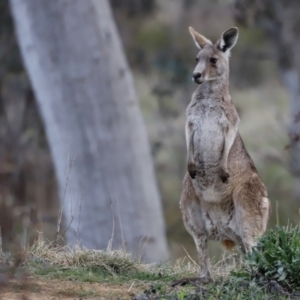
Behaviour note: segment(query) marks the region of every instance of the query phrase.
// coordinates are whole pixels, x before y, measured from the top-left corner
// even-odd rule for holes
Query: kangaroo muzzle
[[[202,82],[202,74],[199,72],[194,72],[193,75],[193,81],[198,84],[201,84]]]

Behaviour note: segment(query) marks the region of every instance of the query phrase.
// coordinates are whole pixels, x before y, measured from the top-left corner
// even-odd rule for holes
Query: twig
[[[71,208],[70,206],[71,212],[71,219],[69,223],[63,233],[64,236],[65,234],[73,222],[76,213],[79,208],[79,215],[78,226],[76,230],[76,234],[78,239],[78,244],[79,242],[79,228],[80,224],[81,210],[81,204],[82,198],[80,195],[79,201],[76,202],[76,207],[73,214],[72,203],[73,203],[71,198],[71,202]],[[79,185],[79,189],[80,191],[80,187]]]
[[[79,215],[78,226],[76,232],[77,230],[76,235],[77,233],[78,243],[80,240],[80,231],[81,217],[81,213],[82,201],[82,197],[80,197],[79,208]]]
[[[122,247],[125,252],[126,252],[126,243],[124,237],[123,231],[123,227],[121,217],[120,211],[119,198],[117,198],[118,214],[119,223],[121,235],[122,243]]]
[[[58,217],[56,229],[56,236],[55,241],[58,242],[58,239],[60,231],[61,224],[63,211],[63,205],[60,205],[59,211],[58,213]]]
[[[279,219],[279,204],[277,200],[276,203],[276,222],[277,226],[280,226]]]
[[[199,266],[191,257],[187,251],[184,247],[183,245],[182,247],[183,249],[190,260],[197,266]]]
[[[130,293],[135,284],[135,279],[130,286],[128,290],[128,293]]]
[[[78,205],[77,205],[74,211],[74,214],[73,212],[73,208],[72,204],[73,202],[71,199],[71,207],[70,205],[71,213],[71,219],[69,223],[63,233],[64,236],[65,234],[73,222],[75,217],[75,213],[77,212],[77,209],[81,207],[81,202],[79,201],[75,202],[80,204]]]
[[[111,198],[110,200],[111,207],[112,221],[112,233],[111,238],[108,242],[107,251],[111,251],[112,249],[112,245],[114,237],[115,227],[115,221],[113,208],[113,204]]]
[[[61,225],[63,212],[63,208],[65,200],[67,189],[69,182],[69,178],[71,169],[73,164],[75,160],[75,158],[72,159],[71,160],[69,156],[68,162],[69,162],[66,178],[66,182],[64,188],[63,196],[62,201],[62,205],[60,206],[58,218],[57,223],[56,231],[56,235],[55,242],[58,243],[58,237],[59,239]]]
[[[140,247],[140,251],[138,252],[140,252],[138,257],[138,261],[141,262],[142,260],[143,252],[146,245],[151,237],[149,234],[147,237],[147,235],[143,237],[142,237],[140,241],[140,246],[141,244],[142,242],[145,237],[147,238],[145,242],[142,246],[143,247]]]
[[[112,271],[110,267],[103,263],[100,264],[107,270],[107,271],[111,273],[114,278],[118,277],[116,273]]]

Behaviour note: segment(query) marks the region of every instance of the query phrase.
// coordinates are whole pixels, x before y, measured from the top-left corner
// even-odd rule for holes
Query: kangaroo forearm
[[[233,144],[237,133],[238,128],[237,124],[236,126],[229,128],[226,130],[224,130],[224,149],[220,164],[223,169],[227,172],[228,166],[228,159],[229,153]]]

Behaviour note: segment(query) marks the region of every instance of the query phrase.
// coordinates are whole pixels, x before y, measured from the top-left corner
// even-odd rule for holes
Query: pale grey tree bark
[[[64,207],[65,223],[69,227],[66,234],[68,243],[75,244],[79,239],[81,244],[88,248],[105,249],[113,236],[113,248],[121,247],[125,243],[127,251],[132,252],[135,257],[142,255],[145,261],[156,262],[166,259],[168,254],[161,203],[156,183],[147,135],[134,88],[133,80],[120,41],[109,4],[107,0],[10,0],[11,7],[19,43],[27,71],[31,80],[45,126],[59,184],[61,201]]]
[[[272,46],[271,52],[274,56],[279,68],[280,75],[290,95],[290,111],[289,126],[288,130],[290,138],[290,151],[291,155],[290,164],[290,168],[296,180],[294,195],[295,200],[300,201],[300,54],[300,41],[299,37],[300,31],[300,23],[299,18],[300,4],[300,0],[235,0],[235,16],[238,21],[249,26],[257,26],[263,29]]]

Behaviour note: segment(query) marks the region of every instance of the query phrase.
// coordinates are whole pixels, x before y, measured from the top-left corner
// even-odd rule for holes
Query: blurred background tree
[[[69,245],[79,244],[92,249],[118,248],[123,247],[137,258],[141,257],[148,262],[158,262],[168,258],[165,230],[159,194],[155,180],[147,133],[142,119],[133,84],[131,73],[127,65],[108,1],[81,0],[52,2],[47,0],[36,1],[10,0],[11,6],[22,56],[33,87],[46,131],[56,172],[62,209],[65,217],[66,240]]]
[[[245,21],[247,26],[239,26],[240,34],[238,42],[232,53],[231,63],[231,87],[232,97],[241,117],[240,130],[246,145],[268,189],[273,208],[270,227],[279,221],[281,225],[299,221],[299,202],[292,201],[295,187],[300,185],[290,168],[290,150],[291,144],[288,130],[291,120],[289,100],[290,93],[282,83],[282,71],[276,55],[288,56],[286,62],[297,58],[288,53],[292,46],[277,52],[277,47],[269,44],[270,33],[266,34],[256,14],[269,19],[272,14],[260,6],[255,8],[258,1],[245,0],[248,4],[240,9],[227,0],[202,1],[190,0],[110,0],[113,11],[134,78],[140,104],[147,128],[166,220],[168,241],[171,249],[171,256],[175,258],[185,255],[182,244],[194,258],[195,252],[194,244],[184,228],[178,206],[182,179],[186,169],[186,150],[184,134],[185,110],[195,86],[191,80],[196,50],[187,29],[191,25],[214,41],[225,29],[236,24],[235,18]],[[51,158],[44,132],[30,84],[25,74],[16,44],[8,7],[8,0],[0,0],[0,62],[0,87],[2,91],[11,77],[18,75],[27,85],[22,91],[20,82],[15,85],[26,100],[26,114],[20,108],[17,118],[23,122],[13,147],[9,148],[4,141],[11,138],[6,113],[4,96],[0,96],[1,134],[1,176],[5,176],[5,181],[1,180],[1,199],[7,194],[11,200],[1,202],[18,208],[13,215],[19,215],[18,229],[23,233],[24,223],[30,229],[34,223],[39,230],[43,231],[46,238],[54,239],[59,206],[57,191]],[[298,20],[294,14],[288,15],[282,12],[280,22],[284,22],[288,19],[290,25],[281,25],[287,33],[291,34],[289,27]],[[274,3],[274,8],[283,5],[283,1],[262,1],[262,6]],[[212,243],[211,250],[217,258],[220,253],[219,248]],[[11,161],[19,167],[5,169],[6,163]],[[6,95],[13,95],[17,88],[6,89]],[[292,34],[297,38],[297,31]],[[25,222],[30,217],[31,223]],[[27,147],[21,146],[23,141]],[[14,158],[8,158],[15,154]]]
[[[12,241],[23,244],[27,241],[35,238],[38,231],[45,230],[45,234],[53,238],[53,230],[47,230],[48,226],[42,226],[42,224],[52,224],[57,218],[58,197],[56,191],[56,184],[50,155],[42,124],[28,77],[23,67],[22,61],[17,44],[9,8],[9,2],[5,0],[0,0],[0,129],[0,225],[2,233],[4,251]],[[41,215],[44,210],[47,214]]]
[[[300,31],[300,21],[298,15],[300,8],[300,2],[296,0],[282,1],[262,0],[264,1],[252,0],[235,0],[235,18],[240,24],[253,27],[255,26],[261,28],[265,33],[266,38],[270,43],[270,53],[277,63],[279,70],[279,74],[288,91],[290,100],[290,110],[288,132],[290,142],[287,146],[291,153],[290,162],[290,169],[295,178],[294,200],[300,203],[300,57],[299,59],[300,47],[299,37]]]

